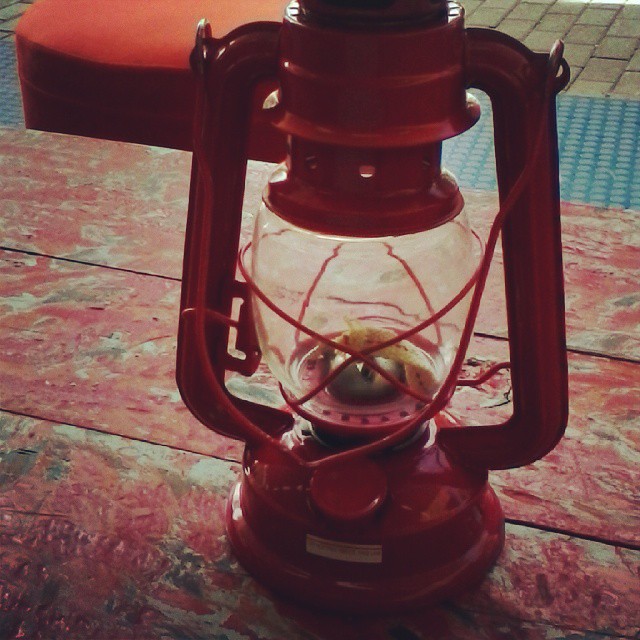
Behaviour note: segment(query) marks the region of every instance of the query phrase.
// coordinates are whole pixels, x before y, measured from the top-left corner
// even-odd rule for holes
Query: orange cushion
[[[191,148],[191,125],[194,97],[194,78],[189,67],[189,53],[193,47],[197,22],[205,16],[211,24],[214,37],[220,37],[242,24],[254,21],[281,21],[287,0],[110,0],[100,7],[99,0],[39,0],[23,14],[16,28],[16,45],[26,124],[31,128],[186,149]],[[256,107],[251,145],[251,157],[274,159],[282,157],[283,140],[260,116]],[[263,88],[262,95],[271,89]]]

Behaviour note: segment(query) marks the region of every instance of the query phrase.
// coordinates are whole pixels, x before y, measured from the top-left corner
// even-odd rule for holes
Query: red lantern
[[[568,410],[554,98],[569,76],[559,43],[549,56],[533,53],[509,36],[483,29],[465,29],[460,5],[437,0],[300,0],[289,5],[282,26],[256,22],[214,42],[205,23],[200,25],[193,59],[200,84],[178,347],[178,381],[185,403],[206,426],[246,443],[242,479],[230,498],[227,521],[231,543],[241,562],[264,584],[293,598],[337,610],[368,612],[396,610],[448,597],[478,582],[494,563],[504,542],[502,508],[487,481],[488,470],[525,465],[546,454],[562,436]],[[495,243],[502,230],[514,412],[505,425],[447,425],[442,413],[457,384]],[[493,103],[500,209],[485,248],[468,224],[457,182],[440,164],[442,141],[469,129],[479,118],[479,106],[466,87],[484,89]],[[277,77],[279,103],[269,111],[274,125],[288,137],[287,157],[268,183],[251,242],[238,255],[249,118],[255,85]],[[262,356],[279,381],[288,410],[273,409],[237,398],[224,386],[227,372],[254,373]],[[237,334],[234,350],[228,348],[231,327]]]

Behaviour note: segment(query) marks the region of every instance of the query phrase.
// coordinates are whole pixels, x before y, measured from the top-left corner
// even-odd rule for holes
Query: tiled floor
[[[562,38],[566,46],[565,56],[572,69],[572,79],[568,93],[603,96],[608,95],[640,99],[640,0],[463,0],[469,26],[483,26],[500,30],[521,40],[533,50],[548,50],[556,39]],[[20,16],[29,5],[29,0],[0,0],[0,41],[12,39],[15,26]]]
[[[28,2],[16,2],[16,0],[0,0],[0,39],[10,38],[13,34],[16,25],[19,18],[30,3]]]
[[[467,0],[462,3],[466,7],[468,25],[495,28],[521,40],[533,50],[548,50],[556,38],[565,41],[565,56],[572,69],[572,80],[567,92],[575,94],[640,98],[640,0],[607,0],[587,2],[576,0]]]
[[[500,29],[521,40],[533,50],[548,50],[557,38],[565,40],[565,55],[571,67],[572,79],[566,94],[560,96],[557,104],[560,163],[561,195],[565,201],[586,202],[600,206],[640,209],[640,0],[619,0],[584,2],[580,0],[466,0],[467,24]],[[492,190],[496,187],[493,157],[493,134],[488,99],[480,96],[485,116],[471,131],[446,143],[444,151],[444,162],[458,177],[463,186]],[[23,126],[19,89],[15,72],[15,56],[13,48],[13,29],[28,3],[11,0],[0,0],[0,125]]]
[[[558,141],[560,167],[560,194],[564,201],[594,204],[598,206],[640,210],[640,100],[572,95],[561,95],[557,101]],[[497,188],[493,144],[493,129],[490,114],[490,105],[486,96],[479,94],[483,116],[478,124],[462,135],[445,142],[442,161],[456,176],[463,187],[492,190]]]

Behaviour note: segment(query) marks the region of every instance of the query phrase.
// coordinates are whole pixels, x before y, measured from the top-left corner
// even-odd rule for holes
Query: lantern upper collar
[[[459,4],[449,1],[444,23],[393,29],[374,26],[357,29],[340,28],[334,24],[311,23],[304,20],[295,2],[289,6],[281,32],[279,69],[280,105],[273,112],[274,125],[288,135],[324,144],[363,148],[399,148],[436,143],[465,131],[478,120],[480,113],[478,102],[466,90],[464,13]]]

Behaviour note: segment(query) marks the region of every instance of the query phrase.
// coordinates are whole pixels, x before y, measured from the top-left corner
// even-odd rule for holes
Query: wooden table
[[[183,406],[174,383],[174,364],[183,236],[191,155],[181,152],[32,132],[1,130],[0,135],[1,250],[0,345],[0,638],[278,639],[551,639],[637,638],[640,633],[639,384],[640,361],[638,269],[640,265],[638,213],[565,204],[563,214],[572,415],[565,439],[545,459],[525,468],[491,474],[507,516],[507,545],[496,567],[478,590],[439,607],[396,617],[352,618],[310,611],[279,600],[253,581],[231,555],[225,538],[223,512],[228,490],[238,475],[241,446],[204,429]],[[470,370],[504,358],[507,350],[498,258],[467,365]],[[510,412],[508,375],[502,374],[478,390],[464,390],[455,396],[452,412],[486,423]],[[262,371],[256,384],[237,378],[233,388],[263,402],[279,404],[279,396]],[[467,203],[482,230],[495,210],[495,193],[467,193]],[[255,207],[269,166],[252,164],[248,175],[247,217]]]

